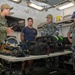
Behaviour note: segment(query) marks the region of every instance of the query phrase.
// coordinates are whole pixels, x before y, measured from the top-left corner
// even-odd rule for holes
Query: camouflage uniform
[[[72,45],[72,53],[73,51],[72,56],[73,64],[73,68],[75,71],[75,24],[74,22],[72,26],[71,26],[69,31],[72,35],[72,42],[73,40]]]
[[[3,17],[2,17],[0,13],[0,44],[4,39],[5,41],[5,39],[7,36],[6,30],[7,26],[7,20]]]
[[[45,24],[42,29],[41,32],[42,37],[43,36],[50,35],[58,35],[59,33],[59,29],[55,26],[58,26],[54,23],[50,24]]]
[[[58,36],[59,34],[59,30],[56,26],[58,25],[54,23],[50,24],[45,24],[42,29],[41,34],[43,36],[49,35],[54,36]],[[59,66],[59,61],[58,57],[57,57],[52,58],[56,61],[54,63],[55,67],[57,67]]]
[[[7,21],[4,16],[3,18],[1,15],[1,12],[0,14],[0,44],[4,39],[5,41],[5,39],[7,36],[6,30],[7,26]],[[12,10],[14,8],[12,7],[11,7],[7,4],[3,4],[3,6],[2,4],[0,8],[1,10],[8,9]]]

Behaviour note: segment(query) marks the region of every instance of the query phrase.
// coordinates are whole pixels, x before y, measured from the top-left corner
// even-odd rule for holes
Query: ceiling
[[[44,3],[48,4],[52,6],[58,5],[63,3],[71,1],[75,1],[75,0],[21,0],[21,3],[19,4],[24,4],[24,3],[32,1],[37,3],[38,2]]]
[[[22,0],[21,3],[18,3],[25,6],[25,4],[26,6],[28,2],[31,2],[39,6],[43,6],[45,9],[49,9],[57,6],[64,3],[71,1],[75,1],[75,0]]]
[[[57,5],[63,3],[70,1],[71,0],[35,0],[37,1],[46,3],[52,6]]]
[[[49,4],[51,6],[58,5],[66,2],[73,1],[75,0],[21,0],[21,3],[19,4],[24,4],[25,3],[26,5],[26,2],[30,2],[30,1],[38,3],[37,2],[41,3],[39,2]]]

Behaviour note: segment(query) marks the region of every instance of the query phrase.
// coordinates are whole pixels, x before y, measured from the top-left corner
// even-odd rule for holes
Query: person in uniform
[[[14,8],[12,7],[11,7],[7,4],[3,4],[2,6],[1,4],[0,10],[1,8],[0,17],[0,48],[2,46],[2,42],[7,38],[7,35],[8,33],[13,34],[13,32],[12,27],[6,27],[8,26],[7,23],[7,19],[6,21],[5,16],[9,16],[10,14],[10,10]],[[0,66],[3,68],[2,64],[0,62]],[[1,52],[2,52],[1,48],[0,51]],[[1,69],[0,68],[0,70],[1,70]]]
[[[56,28],[57,24],[53,23],[53,16],[50,14],[48,14],[46,18],[47,18],[47,23],[43,25],[43,27],[41,31],[41,35],[43,36],[50,35],[58,35],[59,33],[59,31],[57,27]]]
[[[73,69],[75,73],[75,11],[72,16],[72,18],[74,22],[70,27],[70,28],[67,34],[68,39],[70,42],[71,44],[72,42],[72,53],[73,51],[72,55],[73,65]],[[71,39],[71,35],[72,33],[72,37]]]
[[[29,17],[27,20],[28,26],[24,27],[21,32],[21,36],[20,37],[21,41],[35,41],[36,39],[37,34],[37,30],[34,28],[33,27],[33,19]],[[26,75],[25,69],[26,63],[27,62],[23,62],[22,65],[22,74],[25,75]],[[30,70],[33,70],[33,61],[31,59],[29,62],[30,66]]]
[[[57,24],[53,23],[53,16],[50,14],[49,13],[46,17],[47,19],[47,23],[43,25],[43,27],[41,31],[41,36],[50,36],[48,35],[53,36],[58,36],[59,34],[59,29],[57,28]],[[58,57],[54,57],[55,63],[54,62],[56,68],[57,67],[59,66],[59,61]],[[50,60],[49,58],[48,60]]]
[[[14,8],[12,7],[11,7],[7,4],[3,4],[2,6],[1,4],[0,10],[1,8],[0,17],[0,43],[4,41],[6,38],[8,33],[13,34],[13,32],[12,27],[6,27],[8,26],[7,23],[7,19],[6,21],[5,16],[9,16],[10,14],[10,10]]]

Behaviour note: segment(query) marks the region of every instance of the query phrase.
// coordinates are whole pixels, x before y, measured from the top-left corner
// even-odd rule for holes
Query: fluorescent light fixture
[[[45,9],[43,8],[45,7],[39,6],[33,3],[29,3],[28,6],[29,6],[36,9],[41,10]]]
[[[71,3],[66,4],[62,6],[59,6],[57,9],[61,10],[71,7],[75,5],[72,1]]]
[[[9,0],[17,3],[19,3],[23,0]]]

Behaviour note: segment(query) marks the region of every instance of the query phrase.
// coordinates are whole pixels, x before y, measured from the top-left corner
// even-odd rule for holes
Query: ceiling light
[[[40,6],[37,5],[33,3],[29,3],[28,6],[29,6],[36,9],[40,10],[44,10],[44,7]]]
[[[71,7],[75,5],[72,1],[71,3],[66,4],[58,7],[57,9],[61,10]]]
[[[17,3],[19,3],[23,0],[9,0]]]

